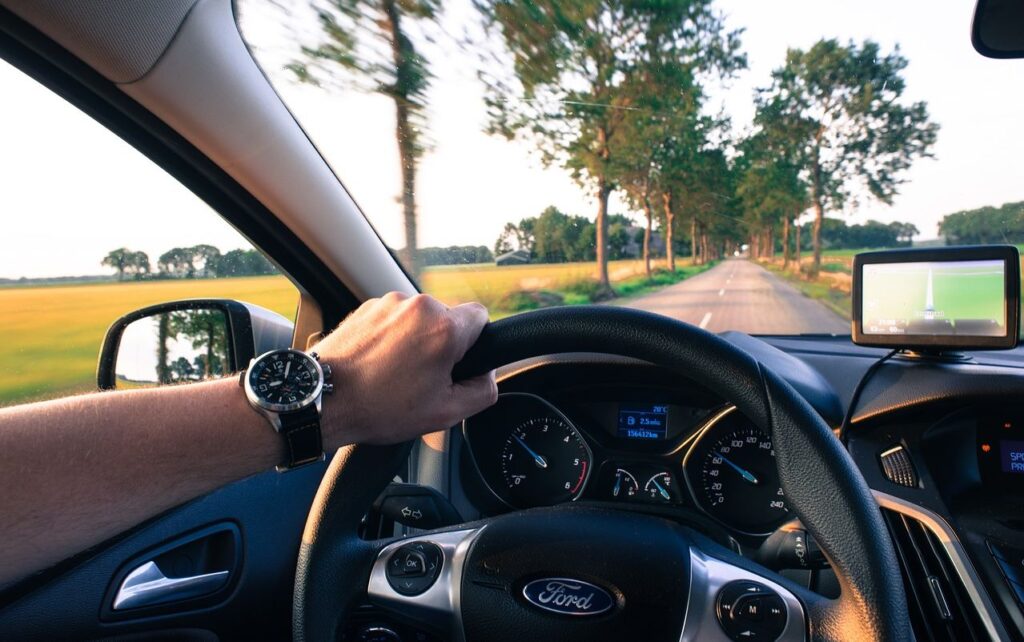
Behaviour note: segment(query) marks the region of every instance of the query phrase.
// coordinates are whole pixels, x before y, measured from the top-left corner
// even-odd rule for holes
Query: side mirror
[[[255,305],[227,299],[196,299],[163,303],[137,310],[118,319],[108,330],[101,350],[97,374],[98,387],[102,390],[148,387],[217,378],[245,368],[253,357],[268,351],[288,347],[291,343],[294,325],[281,315]]]
[[[972,24],[971,35],[972,43],[977,52],[986,57],[1006,59],[1024,57],[1024,3],[1019,0],[978,0]]]

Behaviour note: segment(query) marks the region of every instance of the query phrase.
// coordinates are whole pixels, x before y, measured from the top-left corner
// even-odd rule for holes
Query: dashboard
[[[466,420],[452,436],[452,500],[463,516],[484,517],[553,504],[586,503],[660,516],[685,526],[825,596],[836,596],[840,590],[824,556],[788,504],[778,479],[773,441],[728,402],[704,388],[699,380],[646,363],[601,355],[564,355],[520,363],[499,373],[499,401],[492,408]],[[1015,401],[1024,397],[1024,361],[1000,363],[1001,355],[986,352],[971,364],[921,363],[897,358],[880,370],[866,387],[849,436],[848,451],[877,499],[898,554],[917,639],[1024,639],[1024,423],[1024,413]],[[726,335],[786,378],[832,427],[839,426],[846,398],[864,371],[883,352],[849,346],[849,341],[789,338],[768,340]]]
[[[652,381],[625,385],[603,377],[599,369],[588,382],[550,389],[547,395],[530,392],[503,392],[494,406],[464,422],[463,435],[468,448],[466,476],[487,492],[477,496],[489,514],[574,501],[608,502],[627,509],[655,508],[666,514],[698,514],[718,524],[734,536],[764,537],[792,518],[779,482],[772,439],[731,405],[695,385]]]

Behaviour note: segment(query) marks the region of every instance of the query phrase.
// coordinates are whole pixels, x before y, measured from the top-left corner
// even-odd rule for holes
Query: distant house
[[[531,260],[530,251],[520,249],[512,251],[499,255],[495,259],[495,264],[498,266],[521,265],[530,263]]]

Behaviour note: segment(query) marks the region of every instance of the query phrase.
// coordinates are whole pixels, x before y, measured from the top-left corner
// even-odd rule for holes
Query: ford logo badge
[[[544,578],[529,582],[522,589],[523,597],[533,605],[541,609],[565,615],[582,616],[598,615],[611,609],[615,602],[612,596],[602,588],[585,581],[566,578]]]

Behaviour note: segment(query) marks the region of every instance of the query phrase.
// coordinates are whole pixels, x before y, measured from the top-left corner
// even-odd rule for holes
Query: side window
[[[108,326],[121,315],[147,305],[184,298],[231,298],[262,306],[293,320],[299,296],[295,286],[203,201],[123,140],[15,68],[0,60],[0,204],[0,407],[95,390],[98,353]]]

